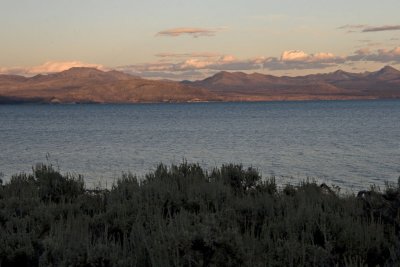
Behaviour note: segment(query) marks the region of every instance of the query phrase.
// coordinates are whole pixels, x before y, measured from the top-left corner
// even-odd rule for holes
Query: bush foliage
[[[124,175],[108,190],[86,190],[81,176],[62,175],[51,166],[40,165],[33,169],[33,174],[21,174],[13,176],[10,181],[0,186],[0,266],[379,266],[392,266],[400,263],[400,219],[399,215],[400,199],[400,190],[398,186],[388,186],[383,193],[373,189],[357,194],[339,195],[327,186],[308,181],[297,185],[288,185],[279,190],[274,178],[262,179],[257,170],[232,164],[207,172],[198,165],[185,163],[178,165],[166,166],[161,164],[141,180],[130,174]]]

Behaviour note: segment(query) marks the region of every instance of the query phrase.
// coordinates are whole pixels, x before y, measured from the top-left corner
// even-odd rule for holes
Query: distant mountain
[[[6,75],[0,75],[0,103],[35,102],[70,103],[127,103],[150,102],[181,102],[202,101],[219,100],[214,93],[209,92],[207,89],[197,88],[170,81],[160,81],[148,80],[126,74],[121,72],[115,71],[104,72],[93,68],[72,68],[68,70],[58,73],[46,75],[39,75],[29,78],[20,76]]]
[[[116,71],[105,72],[94,68],[73,68],[59,73],[29,77],[13,75],[0,75],[0,103],[19,103],[32,102],[55,103],[130,103],[153,102],[186,102],[209,101],[259,101],[282,100],[330,100],[353,99],[387,99],[400,98],[400,72],[392,67],[387,66],[376,72],[351,73],[340,70],[331,73],[292,77],[285,76],[281,77],[256,73],[248,74],[241,72],[220,72],[204,80],[175,82],[166,80],[149,80]]]
[[[385,67],[378,71],[373,73],[370,73],[368,76],[369,78],[374,79],[380,80],[387,81],[399,80],[400,72],[400,71],[390,66],[385,66]]]
[[[219,72],[213,76],[200,81],[184,81],[183,84],[201,88],[205,88],[218,95],[226,100],[237,101],[298,100],[310,100],[317,99],[321,100],[340,99],[367,99],[400,98],[400,72],[391,66],[387,66],[377,72],[351,73],[340,70],[331,73],[292,77],[285,76],[281,77],[256,73],[252,74],[248,74],[240,72],[228,73],[230,72]]]

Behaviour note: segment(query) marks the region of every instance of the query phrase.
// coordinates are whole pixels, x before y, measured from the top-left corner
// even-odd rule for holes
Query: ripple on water
[[[168,164],[179,163],[184,159],[190,162],[198,162],[204,167],[210,169],[225,163],[235,162],[258,168],[265,176],[276,175],[282,183],[304,180],[308,176],[349,188],[364,188],[373,183],[383,185],[385,181],[396,182],[400,172],[400,128],[398,124],[400,117],[400,101],[318,101],[310,102],[230,103],[115,105],[0,105],[0,169],[6,176],[23,171],[29,172],[36,162],[46,162],[46,154],[50,153],[50,161],[59,165],[61,170],[84,174],[88,183],[95,183],[100,180],[112,181],[123,172],[131,172],[143,175],[161,162]]]

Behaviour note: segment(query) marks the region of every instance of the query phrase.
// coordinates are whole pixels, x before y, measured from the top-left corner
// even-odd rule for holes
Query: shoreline
[[[355,98],[333,99],[282,99],[260,100],[241,100],[223,101],[225,100],[217,101],[158,101],[128,102],[92,102],[88,101],[78,102],[64,102],[38,101],[31,101],[26,99],[16,100],[12,100],[9,102],[4,102],[0,101],[0,106],[3,105],[135,105],[158,104],[197,104],[212,103],[210,104],[219,103],[274,103],[285,102],[283,103],[292,102],[332,102],[355,101],[399,101],[400,98],[371,98],[368,97],[364,98]]]

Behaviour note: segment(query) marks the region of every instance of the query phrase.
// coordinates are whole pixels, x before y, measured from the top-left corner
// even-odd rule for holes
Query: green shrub
[[[125,174],[109,189],[85,189],[82,177],[62,174],[51,166],[39,165],[33,169],[33,173],[14,175],[11,180],[0,187],[0,266],[366,266],[395,266],[400,261],[400,185],[388,185],[383,193],[374,187],[357,195],[337,195],[338,190],[312,181],[305,181],[297,185],[286,185],[279,190],[274,177],[263,179],[256,169],[230,164],[214,169],[209,173],[196,164],[183,163],[179,165],[168,166],[160,164],[154,172],[148,173],[142,181],[132,174]]]
[[[80,195],[84,192],[84,182],[82,176],[75,177],[67,175],[65,176],[62,175],[51,166],[43,165],[37,165],[33,170],[35,180],[37,184],[39,192],[39,196],[42,200],[58,202],[62,200],[65,201],[69,201],[74,198]]]

